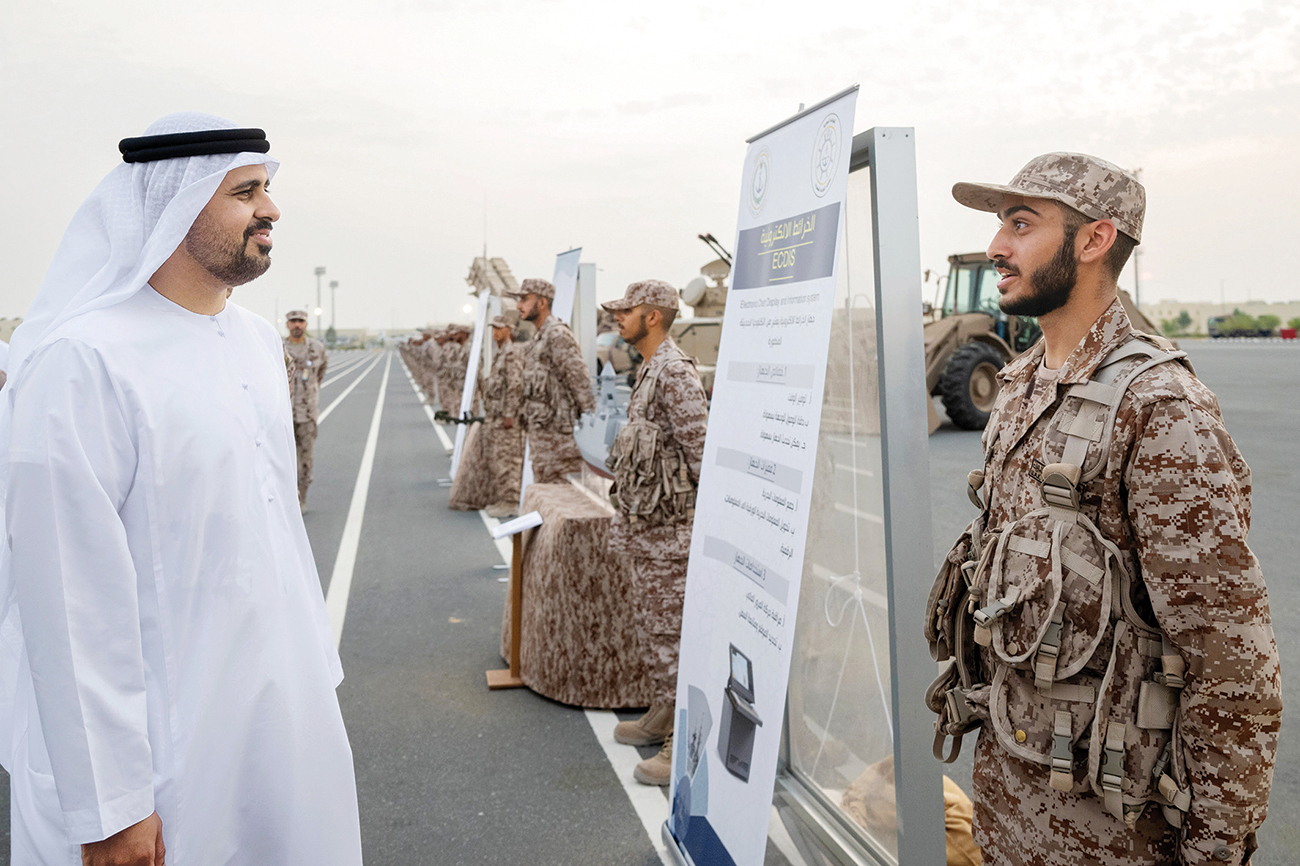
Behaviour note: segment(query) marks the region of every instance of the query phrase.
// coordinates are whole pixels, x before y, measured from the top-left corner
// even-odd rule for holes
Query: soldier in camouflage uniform
[[[290,374],[291,396],[298,463],[298,483],[300,508],[305,507],[305,497],[312,478],[312,451],[317,433],[319,390],[324,379],[327,365],[327,356],[324,344],[306,334],[307,314],[299,309],[287,313],[286,322],[290,334],[283,339],[284,351],[294,364]]]
[[[1002,389],[984,434],[985,462],[970,478],[971,496],[982,511],[948,557],[931,599],[926,630],[938,657],[956,661],[931,689],[930,707],[940,714],[939,738],[979,726],[974,769],[974,832],[988,862],[1000,864],[1193,864],[1249,862],[1267,808],[1281,714],[1279,662],[1261,568],[1248,546],[1251,472],[1226,430],[1215,397],[1167,341],[1135,332],[1116,296],[1116,279],[1141,234],[1146,192],[1132,175],[1093,157],[1055,152],[1032,160],[1008,185],[956,184],[952,195],[967,207],[996,213],[1002,224],[987,252],[1000,274],[1003,312],[1038,316],[1044,339],[998,374]]]
[[[663,281],[651,280],[630,284],[623,299],[603,305],[616,316],[621,336],[644,356],[628,406],[628,421],[611,450],[608,465],[616,479],[610,495],[618,509],[611,527],[611,550],[627,561],[632,579],[639,641],[653,680],[654,702],[644,717],[616,725],[615,739],[630,745],[664,744],[659,753],[637,765],[633,776],[642,784],[668,786],[683,603],[694,507],[707,424],[707,398],[692,359],[682,353],[668,333],[678,310],[676,291]]]
[[[485,420],[484,431],[489,437],[489,451],[494,482],[494,504],[487,508],[487,515],[500,518],[515,514],[519,504],[524,447],[521,414],[523,391],[523,352],[512,340],[512,328],[505,316],[497,316],[491,321],[496,349],[483,391]]]
[[[523,411],[535,482],[540,483],[561,483],[567,474],[580,471],[584,462],[573,435],[573,427],[582,413],[595,410],[595,400],[588,370],[577,341],[569,327],[551,315],[550,307],[555,295],[555,288],[548,280],[526,278],[514,294],[521,317],[538,327],[526,356],[524,371],[524,400]]]

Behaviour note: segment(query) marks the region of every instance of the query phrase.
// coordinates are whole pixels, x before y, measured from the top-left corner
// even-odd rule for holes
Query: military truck
[[[960,428],[971,430],[984,429],[999,389],[996,376],[1001,367],[1031,347],[1042,334],[1034,317],[1008,315],[1000,310],[997,283],[1000,277],[985,252],[951,255],[944,299],[939,308],[923,311],[929,319],[924,326],[927,394],[939,397],[951,421]],[[1119,296],[1135,328],[1155,335],[1160,332],[1137,308],[1126,291],[1120,290]],[[939,427],[939,416],[930,405],[930,432]]]

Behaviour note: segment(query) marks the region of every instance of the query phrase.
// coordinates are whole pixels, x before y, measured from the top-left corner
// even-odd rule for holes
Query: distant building
[[[1208,318],[1230,314],[1236,309],[1255,317],[1268,314],[1276,316],[1281,320],[1283,328],[1292,319],[1300,317],[1300,301],[1278,302],[1259,301],[1218,303],[1204,302],[1185,302],[1165,299],[1153,304],[1142,304],[1141,309],[1158,327],[1162,320],[1176,320],[1182,311],[1186,311],[1193,321],[1186,333],[1206,335]]]

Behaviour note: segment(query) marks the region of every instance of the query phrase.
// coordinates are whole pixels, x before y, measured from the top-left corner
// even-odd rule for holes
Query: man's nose
[[[1000,228],[995,234],[986,250],[986,254],[990,260],[1002,259],[1009,258],[1011,252],[1005,238],[1005,229]]]
[[[269,195],[264,195],[260,204],[255,214],[258,218],[264,218],[274,222],[279,220],[281,213]]]

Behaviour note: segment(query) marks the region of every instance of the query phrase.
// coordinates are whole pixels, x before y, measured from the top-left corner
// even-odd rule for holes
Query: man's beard
[[[631,322],[625,319],[628,323],[629,336],[622,338],[628,343],[634,345],[648,335],[648,330],[645,319],[645,313],[640,313],[635,328],[631,327]]]
[[[1051,260],[1033,272],[1028,281],[1028,292],[1019,298],[1009,299],[1004,297],[999,303],[1000,310],[1011,315],[1038,317],[1053,312],[1068,303],[1077,279],[1078,263],[1074,253],[1074,245],[1077,229],[1067,227],[1061,244]]]
[[[526,321],[532,322],[536,321],[539,316],[541,311],[540,304],[534,304],[528,312],[528,313],[522,316],[523,320]]]
[[[260,255],[252,256],[246,252],[248,242],[252,235],[259,230],[271,228],[271,220],[259,219],[250,223],[237,243],[227,243],[200,214],[188,233],[184,242],[187,252],[206,270],[222,283],[231,287],[245,284],[262,275],[270,266],[269,248],[257,244]]]

